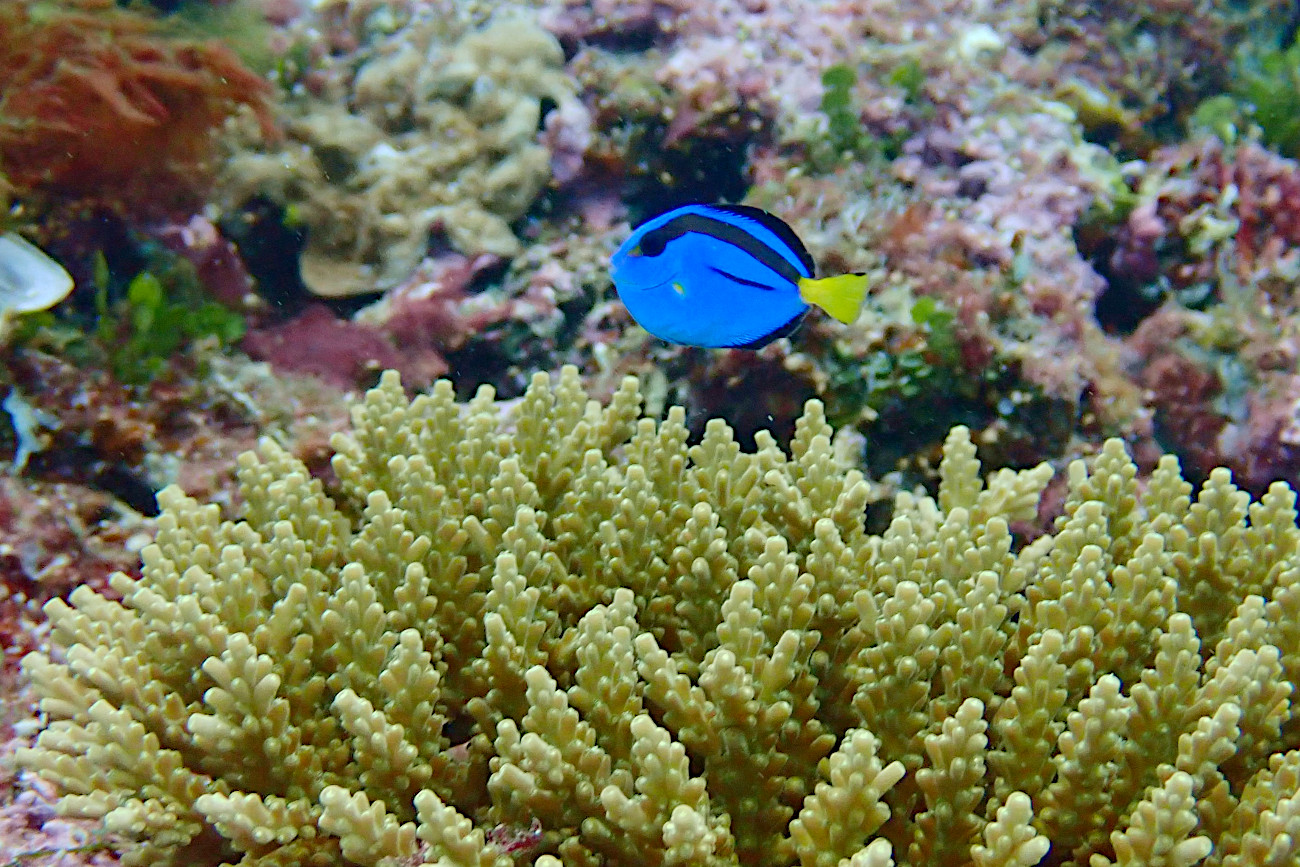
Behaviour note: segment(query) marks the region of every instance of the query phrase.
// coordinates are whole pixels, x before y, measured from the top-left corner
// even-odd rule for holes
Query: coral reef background
[[[20,856],[107,863],[155,825],[173,835],[138,857],[270,858],[268,828],[296,861],[310,831],[355,861],[428,856],[463,818],[484,833],[481,849],[454,858],[631,858],[585,820],[626,831],[657,859],[802,859],[792,818],[848,797],[901,863],[1086,863],[1091,856],[1132,863],[1282,863],[1294,787],[1290,590],[1295,523],[1282,482],[1300,488],[1300,16],[1287,0],[960,2],[949,0],[517,0],[37,0],[0,6],[0,226],[47,251],[75,281],[70,297],[45,312],[10,311],[0,290],[0,468],[0,865]],[[330,439],[347,428],[348,407],[387,370],[399,371],[407,397],[431,388],[445,415],[478,419],[491,463],[533,441],[508,424],[586,395],[611,406],[542,417],[576,451],[559,462],[579,476],[592,446],[619,498],[640,460],[626,376],[635,376],[642,420],[682,442],[678,472],[708,475],[716,447],[759,475],[742,483],[764,502],[732,506],[732,481],[656,490],[665,524],[635,530],[679,583],[651,590],[657,565],[615,576],[561,546],[573,479],[522,458],[521,475],[447,489],[465,527],[420,530],[452,561],[477,544],[462,589],[483,621],[515,505],[531,508],[541,535],[514,553],[537,597],[504,693],[437,655],[488,660],[489,635],[438,619],[425,638],[446,726],[400,753],[433,769],[404,788],[370,788],[360,712],[336,707],[341,681],[311,701],[284,698],[351,806],[298,782],[253,785],[191,739],[183,719],[209,714],[199,684],[141,675],[182,697],[164,712],[106,697],[228,799],[223,805],[95,776],[94,764],[111,752],[86,703],[38,709],[20,658],[36,650],[82,698],[105,684],[63,654],[114,644],[66,607],[74,596],[101,614],[133,611],[141,588],[162,580],[178,605],[211,593],[138,563],[180,516],[202,513],[230,550],[275,546],[274,497],[235,458],[261,441],[264,464],[338,508],[335,548],[313,593],[338,601],[346,559],[361,563],[389,620],[400,581],[358,548],[374,489],[405,510],[376,467],[349,481]],[[684,202],[726,200],[764,207],[792,223],[824,271],[865,270],[874,280],[866,310],[851,327],[821,317],[758,353],[691,349],[656,342],[630,320],[609,286],[607,257],[635,223]],[[699,691],[705,655],[742,638],[719,612],[756,566],[776,568],[754,533],[776,540],[817,588],[813,626],[778,612],[793,583],[756,602],[765,638],[731,651],[753,679],[787,631],[799,632],[785,699],[809,739],[768,768],[785,781],[765,798],[780,822],[727,799],[712,741],[674,717],[635,655],[648,635]],[[816,645],[841,662],[890,643],[852,598],[893,599],[900,581],[920,588],[900,610],[959,645],[987,589],[999,642],[963,651],[990,669],[980,688],[949,687],[939,646],[896,652],[917,700],[910,723],[882,719],[855,686],[827,687]],[[528,764],[498,731],[508,720],[538,750],[561,696],[606,756],[610,772],[562,812],[505,791]],[[1007,522],[1006,564],[971,570],[961,550],[920,555],[891,535],[905,518],[923,541],[973,506],[951,488],[964,435],[978,450],[989,488],[1031,478],[1041,488],[978,519]],[[656,729],[600,718],[573,693],[597,612],[628,632],[635,661],[618,682]],[[1008,747],[1011,701],[1031,649],[1064,660],[1068,677],[1030,740]],[[1142,677],[1177,632],[1186,706],[1157,745],[1143,730]],[[257,633],[251,619],[289,591],[249,552],[228,575],[195,553],[213,581],[252,582],[250,609],[222,629]],[[810,565],[819,517],[847,523],[853,564],[832,580]],[[1072,762],[1095,763],[1119,785],[1111,803],[1066,806]],[[50,717],[93,734],[41,747],[48,780],[14,761]],[[347,668],[316,654],[287,674],[283,644],[253,644],[285,685]],[[727,539],[726,578],[684,578],[717,532]],[[1262,710],[1218,681],[1231,660],[1276,701]],[[637,788],[647,762],[673,767],[687,762],[674,795]],[[1112,599],[1138,553],[1152,588],[1122,611]],[[60,789],[78,789],[77,812],[114,816],[112,836],[55,811]],[[885,857],[863,834],[817,844],[859,864]],[[835,428],[815,484],[790,468]],[[854,490],[856,518],[812,489],[833,477]],[[880,784],[816,801],[818,782],[845,793],[856,767]],[[531,741],[521,695],[554,712]],[[503,406],[445,409],[488,384]],[[94,744],[73,771],[48,770],[73,743]],[[1007,776],[1015,750],[1040,750],[1039,770]],[[369,718],[395,750],[410,720]],[[591,413],[610,424],[597,444],[574,432]],[[255,793],[275,818],[249,819],[239,792]],[[701,501],[717,512],[717,526],[684,528]],[[373,452],[445,461],[429,444]],[[401,404],[392,378],[364,406]],[[1106,630],[1127,630],[1134,656],[1121,658]],[[348,685],[381,716],[390,698]],[[1075,545],[1079,509],[1101,522]],[[191,672],[227,647],[186,655]],[[548,670],[553,690],[527,680],[534,664]],[[623,519],[599,507],[589,532]],[[644,842],[657,821],[677,842]],[[533,375],[574,367],[546,389]],[[1108,734],[1073,727],[1098,713]],[[556,556],[573,584],[550,585]],[[901,555],[906,577],[876,574]]]

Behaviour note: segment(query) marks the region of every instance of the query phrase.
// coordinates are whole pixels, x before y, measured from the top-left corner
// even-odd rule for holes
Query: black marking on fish
[[[711,266],[707,266],[709,270],[733,282],[765,291],[777,291],[778,287],[740,277],[718,268]]]
[[[698,232],[732,245],[759,261],[791,283],[796,284],[805,276],[787,259],[776,250],[756,237],[743,227],[715,218],[695,213],[686,213],[643,235],[639,245],[645,255],[658,255],[672,241],[692,232]]]
[[[805,310],[797,314],[790,320],[763,336],[742,344],[734,344],[727,348],[745,349],[754,350],[759,349],[778,339],[790,336],[799,328],[807,311]]]
[[[662,226],[645,234],[632,250],[634,254],[651,257],[662,254],[668,242],[680,236],[680,233],[676,234],[665,231],[666,226]]]
[[[717,204],[711,206],[715,209],[753,220],[773,233],[800,259],[806,270],[806,277],[815,277],[816,269],[815,262],[801,240],[789,225],[778,217],[759,208],[740,204]]]

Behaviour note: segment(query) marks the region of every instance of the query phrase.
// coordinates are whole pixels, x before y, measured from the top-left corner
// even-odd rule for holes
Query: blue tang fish
[[[847,274],[817,279],[813,260],[792,229],[778,218],[757,208],[740,205],[686,205],[652,219],[636,229],[612,256],[612,279],[623,303],[636,321],[654,336],[675,343],[703,347],[759,348],[794,331],[811,306],[818,306],[843,323],[855,320],[869,285],[864,274]]]

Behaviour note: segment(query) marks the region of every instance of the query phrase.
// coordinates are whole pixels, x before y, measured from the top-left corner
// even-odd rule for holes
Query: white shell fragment
[[[73,279],[67,271],[45,253],[16,233],[11,232],[0,235],[0,313],[28,313],[47,309],[65,298],[73,289]]]

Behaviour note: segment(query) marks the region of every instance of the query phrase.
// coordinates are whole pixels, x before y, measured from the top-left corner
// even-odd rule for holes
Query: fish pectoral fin
[[[817,279],[811,278],[802,278],[798,285],[800,297],[807,303],[819,307],[836,319],[846,324],[852,323],[857,317],[869,287],[869,277],[859,272]]]

